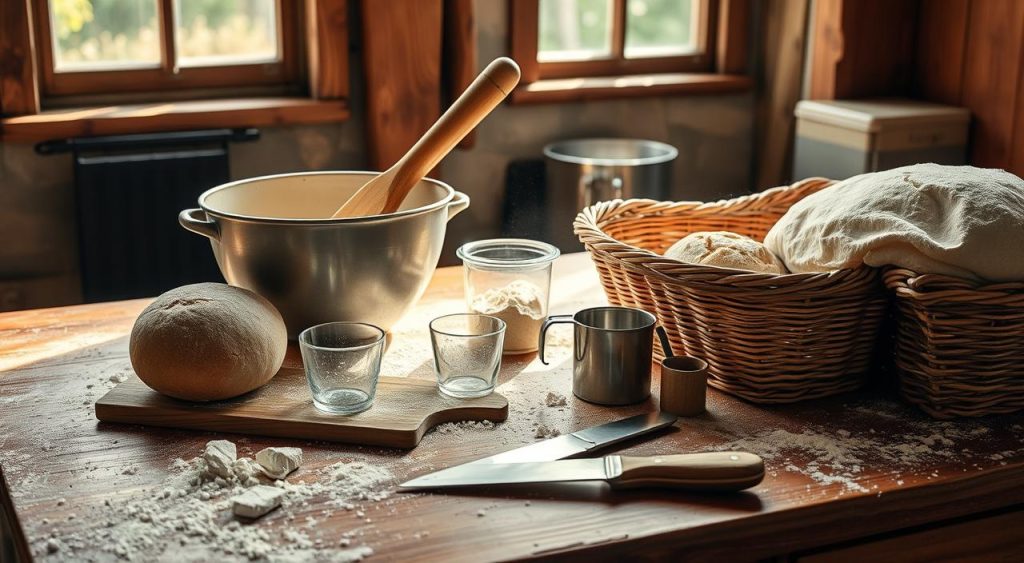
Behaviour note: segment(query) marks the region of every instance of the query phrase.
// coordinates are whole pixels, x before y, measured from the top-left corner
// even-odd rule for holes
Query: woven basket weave
[[[984,283],[935,274],[921,275],[907,269],[890,269],[884,273],[885,284],[895,297],[897,322],[895,356],[901,394],[934,417],[945,418],[1006,413],[1024,409],[1024,282],[1004,283]]]
[[[691,264],[660,256],[672,244],[691,232],[726,230],[763,240],[769,229],[795,202],[834,183],[828,180],[813,179],[735,199],[709,203],[636,200],[602,202],[585,209],[575,218],[575,231],[593,258],[610,303],[641,308],[655,314],[670,336],[675,352],[701,357],[709,363],[709,385],[755,403],[784,403],[836,394],[859,387],[871,363],[872,353],[886,305],[878,270],[865,268],[817,274],[776,275]]]

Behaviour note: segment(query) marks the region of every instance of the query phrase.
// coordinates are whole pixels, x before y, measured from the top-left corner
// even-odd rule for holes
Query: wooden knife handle
[[[759,456],[745,452],[711,452],[648,457],[608,456],[608,466],[614,466],[616,457],[621,465],[621,475],[608,481],[613,488],[659,487],[703,491],[737,491],[755,486],[762,481],[764,474],[764,462]]]

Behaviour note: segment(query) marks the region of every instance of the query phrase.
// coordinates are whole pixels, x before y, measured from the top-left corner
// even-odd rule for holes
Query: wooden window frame
[[[287,23],[293,30],[290,49],[294,49],[291,66],[272,79],[259,77],[257,83],[239,84],[247,76],[224,72],[224,67],[186,69],[201,71],[179,79],[177,88],[161,87],[159,92],[135,91],[130,84],[111,95],[77,95],[57,96],[47,89],[40,50],[49,37],[40,37],[36,23],[38,0],[1,0],[0,5],[0,141],[29,142],[57,138],[179,130],[191,128],[248,127],[339,122],[349,118],[349,0],[279,0],[283,5],[295,4]],[[265,64],[244,65],[262,73]],[[98,75],[109,71],[88,72],[94,81]],[[224,76],[209,77],[205,71],[213,71]],[[104,89],[111,90],[111,83],[103,81]],[[199,87],[199,79],[209,79]]]
[[[510,0],[510,52],[522,69],[521,85],[511,96],[513,103],[559,102],[678,93],[711,93],[748,90],[752,85],[750,78],[745,76],[751,7],[750,0],[699,0],[701,23],[698,27],[697,43],[701,52],[688,55],[636,58],[623,57],[625,38],[626,0],[613,0],[612,51],[610,58],[580,61],[538,61],[539,0]]]
[[[712,55],[717,11],[711,9],[716,0],[696,0],[700,17],[697,27],[697,53],[672,56],[626,58],[624,54],[628,0],[612,0],[611,52],[608,58],[570,61],[551,61],[543,62],[538,60],[538,42],[535,40],[527,44],[515,45],[516,59],[524,61],[529,65],[536,65],[535,75],[540,79],[569,78],[674,72],[706,72],[711,70]],[[513,1],[517,16],[513,19],[516,27],[529,26],[539,30],[539,0]]]
[[[49,0],[34,0],[38,59],[41,95],[47,98],[75,95],[116,94],[206,88],[219,88],[294,84],[299,79],[299,1],[275,0],[279,26],[279,59],[274,62],[175,68],[175,31],[172,18],[168,17],[173,10],[172,0],[157,0],[161,48],[161,60],[158,67],[109,70],[91,70],[56,72],[49,6]]]

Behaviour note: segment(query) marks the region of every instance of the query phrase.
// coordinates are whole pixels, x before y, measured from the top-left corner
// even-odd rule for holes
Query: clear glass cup
[[[435,372],[438,379],[439,390],[446,395],[457,398],[470,398],[486,396],[494,390],[501,363],[502,347],[506,324],[500,319],[486,315],[470,314],[451,314],[434,319],[429,325],[434,357]]]
[[[350,322],[331,322],[314,326],[303,331],[298,337],[305,372],[315,407],[322,411],[335,414],[354,414],[368,409],[372,405],[378,381],[385,340],[385,331],[371,324]]]
[[[504,342],[504,354],[520,354],[537,351],[540,328],[548,313],[552,268],[553,261],[560,255],[558,248],[547,243],[525,239],[490,239],[465,244],[457,250],[457,255],[464,263],[465,294],[468,310],[473,313],[497,317],[507,324]]]

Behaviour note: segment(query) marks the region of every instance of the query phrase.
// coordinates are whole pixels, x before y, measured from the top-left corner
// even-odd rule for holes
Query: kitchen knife
[[[400,485],[401,489],[409,490],[528,483],[604,480],[614,489],[650,487],[703,491],[737,491],[758,485],[764,477],[764,462],[759,456],[745,452],[710,452],[647,457],[635,457],[612,455],[602,458],[502,464],[467,464],[417,478]]]
[[[588,428],[525,446],[465,464],[472,465],[552,461],[577,456],[592,450],[602,448],[672,425],[677,419],[676,415],[660,412],[651,412]]]

